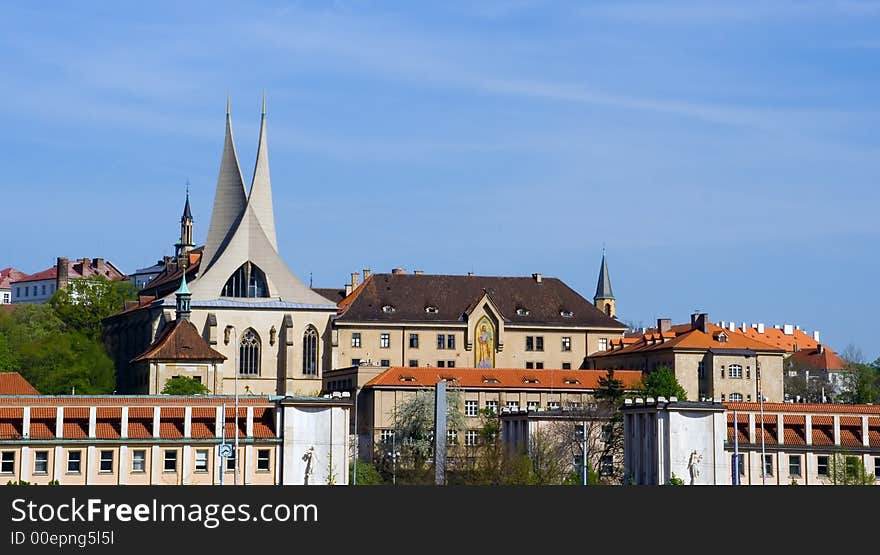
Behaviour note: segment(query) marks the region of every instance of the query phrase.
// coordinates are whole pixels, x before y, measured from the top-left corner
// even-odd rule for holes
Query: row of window
[[[47,291],[47,284],[40,284],[42,285],[24,286],[16,286],[14,289],[14,294],[16,298],[28,297],[31,296],[35,297],[40,296],[46,296],[48,291],[49,296],[55,292],[55,285],[50,283]],[[8,302],[8,294],[4,294],[4,300]]]
[[[727,366],[725,373],[725,365],[721,365],[720,374],[720,378],[743,379],[743,367],[738,364],[732,364]],[[698,361],[698,379],[705,379],[705,365],[704,361]],[[745,371],[745,378],[750,380],[751,374],[750,366],[746,366]],[[756,378],[760,378],[760,370],[758,370],[756,374]]]
[[[479,415],[479,401],[475,400],[467,400],[464,402],[465,414],[466,417],[475,417]],[[498,401],[494,400],[486,400],[484,408],[493,413],[497,413],[498,407]],[[507,400],[504,405],[512,410],[519,410],[519,401],[515,400]],[[537,410],[540,405],[539,401],[527,401],[526,408],[531,411]],[[559,409],[561,405],[559,401],[547,401],[547,409],[552,410]],[[570,402],[566,405],[573,407],[580,407],[580,402]]]
[[[47,450],[36,450],[34,454],[33,475],[48,475],[48,465],[49,455]],[[114,473],[115,450],[99,450],[99,473]],[[68,450],[67,455],[67,474],[80,474],[82,470],[82,450]],[[146,450],[140,449],[131,450],[131,473],[144,473],[146,469]],[[14,474],[16,451],[4,451],[0,456],[0,474]],[[178,449],[165,449],[163,455],[163,472],[176,472],[178,465]],[[208,472],[209,449],[196,449],[194,472]],[[268,472],[270,468],[270,461],[271,449],[257,449],[257,472]],[[226,471],[235,471],[235,458],[227,458]]]
[[[526,336],[525,341],[525,351],[544,351],[544,336]],[[456,349],[456,338],[454,334],[437,334],[437,349]],[[379,344],[380,348],[391,348],[391,333],[381,333]],[[359,349],[362,345],[362,336],[360,332],[353,332],[351,336],[351,346]],[[567,352],[572,350],[572,344],[571,337],[567,336],[561,338],[561,350]],[[412,332],[409,336],[409,348],[414,349],[419,348],[419,334]],[[607,339],[601,337],[600,342],[600,350],[604,350],[607,346]]]
[[[794,478],[802,477],[803,469],[803,455],[797,454],[789,454],[788,459],[789,477]],[[816,475],[825,477],[829,476],[830,455],[816,455]],[[764,454],[763,471],[765,476],[773,476],[774,467],[772,454]],[[859,457],[853,456],[847,456],[845,460],[846,470],[847,474],[855,474]],[[740,475],[745,476],[745,454],[739,454],[738,466]],[[874,474],[876,478],[880,479],[880,457],[874,457]],[[736,455],[732,455],[732,461],[735,460]]]
[[[260,374],[261,349],[261,339],[254,329],[250,328],[243,332],[239,342],[239,375],[248,376],[256,376]],[[310,325],[304,333],[302,351],[302,370],[304,375],[318,375],[318,331]],[[274,343],[274,336],[275,328],[270,331],[270,343]]]

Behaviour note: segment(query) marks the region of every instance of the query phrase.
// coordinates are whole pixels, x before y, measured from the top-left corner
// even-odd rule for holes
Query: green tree
[[[115,387],[115,375],[114,366],[103,345],[92,338],[74,332],[64,332],[45,336],[18,346],[18,357],[20,372],[37,390],[44,394],[108,394],[113,392]]]
[[[48,302],[67,330],[73,330],[96,339],[100,338],[102,333],[102,320],[121,310],[126,300],[136,299],[136,291],[134,285],[127,281],[112,281],[101,276],[95,278],[71,280],[66,288],[59,289]]]
[[[606,400],[615,406],[619,405],[622,401],[626,393],[625,386],[622,380],[615,378],[614,370],[608,370],[605,376],[598,378],[598,387],[595,393],[595,399]]]
[[[161,393],[168,395],[198,395],[210,393],[208,388],[200,382],[192,378],[185,376],[175,376],[166,381]]]
[[[358,486],[365,485],[383,485],[385,482],[381,474],[375,466],[365,461],[358,461],[357,470],[357,478],[356,483]],[[353,484],[354,469],[354,465],[352,464],[349,469],[349,474],[350,480]]]
[[[429,468],[427,464],[433,455],[434,419],[434,390],[421,390],[396,405],[394,416],[394,425],[398,448],[401,454],[401,462],[412,470],[421,471]],[[457,432],[464,429],[463,403],[461,393],[454,389],[447,389],[447,430]]]
[[[668,398],[673,397],[677,397],[679,401],[685,401],[687,398],[685,390],[677,380],[673,369],[664,365],[647,374],[643,381],[643,386],[642,393],[646,396],[654,397],[654,398],[662,396]]]
[[[840,391],[837,396],[838,402],[854,404],[880,403],[880,373],[876,362],[870,365],[861,363],[847,362],[847,368],[842,372],[841,377]]]
[[[876,478],[866,470],[863,460],[861,456],[852,455],[845,451],[839,451],[829,457],[828,472],[829,480],[832,485],[872,485]]]

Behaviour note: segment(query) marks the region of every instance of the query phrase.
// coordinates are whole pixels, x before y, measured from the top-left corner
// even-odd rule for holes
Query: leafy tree
[[[166,381],[161,393],[168,395],[198,395],[210,393],[208,388],[200,382],[192,378],[185,376],[175,376]]]
[[[860,363],[850,362],[841,375],[841,385],[837,400],[844,403],[855,404],[876,403],[880,402],[880,373],[877,366]]]
[[[829,457],[828,472],[829,479],[832,485],[870,485],[874,483],[875,479],[872,473],[867,472],[861,456],[850,455],[847,451],[839,451]]]
[[[644,386],[642,392],[646,396],[654,397],[654,398],[662,396],[668,398],[673,397],[677,397],[679,401],[685,401],[687,398],[685,390],[677,380],[673,369],[668,366],[659,366],[657,369],[647,374],[643,381]]]
[[[398,448],[401,454],[400,462],[411,470],[417,471],[417,474],[424,474],[424,470],[430,470],[428,463],[433,454],[434,428],[434,390],[421,390],[396,405],[394,416],[394,426]],[[447,430],[458,432],[464,429],[463,403],[461,393],[454,389],[447,389]]]
[[[115,385],[115,375],[114,366],[103,345],[92,338],[76,333],[51,334],[18,346],[18,358],[21,374],[39,391],[44,394],[107,394],[113,392]]]
[[[685,482],[683,478],[677,477],[673,472],[667,484],[665,485],[672,486],[684,486]]]
[[[102,320],[121,310],[125,301],[136,299],[136,290],[133,284],[127,281],[111,281],[102,276],[94,278],[71,280],[66,288],[59,289],[48,302],[60,320],[64,323],[65,329],[78,331],[96,339],[100,338],[102,331]]]
[[[358,486],[363,485],[383,485],[385,482],[382,476],[376,467],[371,464],[364,461],[358,461],[357,470],[357,478],[356,483]],[[349,470],[350,480],[353,484],[354,469],[354,465],[352,464]]]
[[[615,406],[619,405],[625,396],[626,391],[623,381],[614,377],[614,370],[608,370],[605,376],[598,378],[598,388],[595,393],[596,399],[606,400]]]

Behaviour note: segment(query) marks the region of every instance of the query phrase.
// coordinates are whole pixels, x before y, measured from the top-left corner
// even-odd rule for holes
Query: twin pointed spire
[[[270,243],[277,252],[277,247],[268,160],[268,150],[266,136],[266,100],[264,94],[262,104],[260,136],[256,163],[250,193],[246,191],[234,143],[231,120],[231,100],[227,96],[226,132],[212,215],[201,263],[200,273],[204,273],[217,258],[231,238],[246,209],[250,205],[258,219]]]

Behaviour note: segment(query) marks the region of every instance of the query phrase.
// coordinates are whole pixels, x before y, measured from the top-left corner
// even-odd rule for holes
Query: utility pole
[[[582,485],[587,487],[588,483],[588,477],[587,454],[587,422],[585,418],[582,424]]]
[[[733,485],[740,486],[740,461],[739,457],[738,434],[738,420],[737,411],[733,410],[734,422],[734,452],[733,477],[732,475]]]
[[[761,469],[762,485],[766,485],[766,461],[765,446],[764,433],[765,429],[764,424],[763,397],[762,384],[762,379],[760,371],[760,367],[756,364],[757,375],[759,390],[759,402],[761,422],[761,451],[762,455],[761,460]]]

